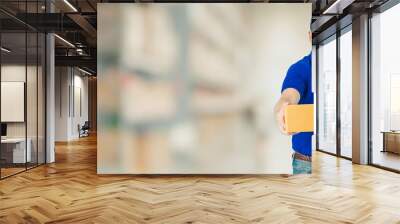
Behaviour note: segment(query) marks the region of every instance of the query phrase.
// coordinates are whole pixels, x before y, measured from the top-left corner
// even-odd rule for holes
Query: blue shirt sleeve
[[[281,92],[289,88],[293,88],[297,90],[300,94],[301,97],[305,94],[307,82],[302,74],[301,69],[300,69],[298,64],[293,64],[288,70],[285,78],[283,82]]]

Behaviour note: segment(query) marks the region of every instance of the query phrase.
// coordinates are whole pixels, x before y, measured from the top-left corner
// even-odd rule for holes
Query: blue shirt
[[[311,63],[311,53],[289,67],[281,89],[282,93],[286,88],[293,88],[297,90],[300,94],[300,99],[299,104],[313,104],[312,80]],[[292,136],[292,148],[297,152],[307,156],[311,156],[312,146],[312,136],[313,132],[302,132]]]

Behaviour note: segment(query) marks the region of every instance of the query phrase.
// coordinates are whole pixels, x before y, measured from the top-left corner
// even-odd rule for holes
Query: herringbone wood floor
[[[314,157],[312,175],[284,177],[280,176],[252,176],[248,175],[232,176],[96,176],[96,139],[92,137],[80,141],[57,145],[57,163],[40,167],[7,179],[0,181],[0,223],[158,223],[374,223],[400,223],[400,175],[381,170],[373,167],[353,165],[348,161],[317,152]]]

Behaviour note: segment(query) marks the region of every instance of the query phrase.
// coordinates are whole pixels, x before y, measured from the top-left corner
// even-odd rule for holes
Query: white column
[[[46,85],[47,89],[46,94],[46,101],[47,105],[46,110],[47,115],[46,120],[46,163],[51,163],[55,161],[55,148],[54,144],[55,124],[55,65],[55,57],[54,50],[55,46],[54,41],[54,34],[47,34],[46,39],[46,43],[47,47],[46,56],[47,63],[46,72]]]
[[[316,70],[317,66],[316,63],[317,61],[316,56],[317,50],[315,45],[313,45],[312,48],[312,86],[312,90],[314,97],[314,134],[312,137],[312,150],[315,151],[317,147],[316,145],[316,141],[317,135],[316,136],[317,118],[316,120],[317,114],[317,107],[316,109],[317,102],[316,91],[317,87],[316,76],[317,72]]]
[[[46,35],[46,163],[50,163],[55,162],[55,146],[54,142],[55,128],[55,45],[54,34],[50,33]],[[54,12],[54,6],[50,1],[46,1],[46,12]]]

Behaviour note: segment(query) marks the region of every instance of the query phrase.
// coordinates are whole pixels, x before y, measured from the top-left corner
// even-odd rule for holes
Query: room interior
[[[97,175],[97,105],[97,3],[135,2],[112,0],[64,0],[60,1],[38,0],[5,0],[0,2],[0,111],[1,131],[0,162],[0,223],[48,223],[65,222],[74,223],[87,222],[110,223],[117,222],[144,223],[322,223],[398,223],[400,219],[399,182],[400,164],[400,105],[397,97],[400,92],[400,66],[398,59],[400,33],[396,27],[400,20],[400,3],[396,0],[306,0],[292,1],[274,0],[264,1],[270,3],[312,3],[313,70],[316,91],[315,148],[313,152],[313,171],[311,175],[118,175]],[[145,148],[156,148],[164,140],[157,135],[149,135],[136,144]],[[204,122],[204,129],[210,128],[213,119]],[[114,117],[110,117],[110,126],[115,124]],[[82,128],[87,123],[86,135]],[[116,47],[117,42],[108,47]]]
[[[6,177],[37,166],[45,162],[45,145],[44,140],[45,132],[44,105],[45,89],[43,67],[45,62],[44,57],[44,35],[30,30],[30,32],[22,33],[18,32],[2,33],[1,38],[2,45],[7,46],[7,51],[2,50],[1,55],[1,130],[1,177]]]

